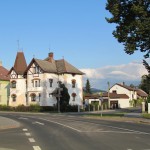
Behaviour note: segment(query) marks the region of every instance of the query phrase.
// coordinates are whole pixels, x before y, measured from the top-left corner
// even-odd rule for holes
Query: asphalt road
[[[16,150],[76,150],[134,150],[150,150],[150,125],[144,124],[139,124],[127,122],[122,122],[98,120],[83,118],[85,117],[54,114],[25,114],[16,113],[12,114],[1,114],[2,116],[7,117],[13,119],[21,124],[21,126],[17,128],[13,129],[3,130],[0,131],[0,150],[5,150],[4,148]]]

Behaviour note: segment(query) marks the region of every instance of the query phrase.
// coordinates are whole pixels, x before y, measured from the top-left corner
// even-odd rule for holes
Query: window
[[[33,93],[29,96],[31,96],[31,101],[36,101],[36,95],[37,94]]]
[[[35,79],[37,80],[33,79],[32,82],[33,87],[40,87],[40,79]]]
[[[72,88],[75,88],[76,82],[76,80],[74,78],[72,81]]]
[[[75,101],[76,93],[72,93],[73,101]]]
[[[39,103],[40,101],[41,93],[39,93]]]
[[[112,93],[117,93],[117,91],[115,90],[113,90]]]
[[[50,87],[52,87],[53,79],[49,79]]]
[[[40,68],[41,67],[37,66],[35,68],[35,74],[39,74],[40,72]]]
[[[14,94],[12,94],[11,97],[12,97],[12,101],[15,102],[16,101],[16,97],[18,97]]]
[[[16,88],[16,81],[12,81],[11,83],[11,87],[14,88]]]

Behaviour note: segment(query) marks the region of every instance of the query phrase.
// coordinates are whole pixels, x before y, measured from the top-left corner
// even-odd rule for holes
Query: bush
[[[0,105],[0,110],[3,111],[10,111],[11,109],[11,107],[6,105]]]
[[[29,110],[32,112],[40,112],[42,110],[41,107],[37,104],[32,104],[29,106]]]
[[[41,112],[57,112],[58,110],[56,106],[41,106]]]

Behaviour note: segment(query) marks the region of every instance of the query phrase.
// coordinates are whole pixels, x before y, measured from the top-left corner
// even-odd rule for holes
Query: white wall
[[[127,94],[125,95],[129,96],[129,98],[130,100],[135,99],[137,99],[137,95],[136,91],[131,91],[123,87],[118,85],[115,85],[111,88],[110,88],[109,92],[112,93],[112,91],[116,90],[117,92],[117,94]]]

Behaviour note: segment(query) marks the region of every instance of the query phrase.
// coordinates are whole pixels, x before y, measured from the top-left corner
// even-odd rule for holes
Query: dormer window
[[[40,68],[41,67],[37,66],[35,68],[35,74],[39,74],[40,72]]]
[[[49,79],[50,88],[51,86],[52,88],[53,80],[54,79]]]
[[[16,81],[12,81],[11,83],[11,87],[14,88],[16,88]]]
[[[76,80],[74,78],[72,81],[72,88],[75,88],[76,82]]]

